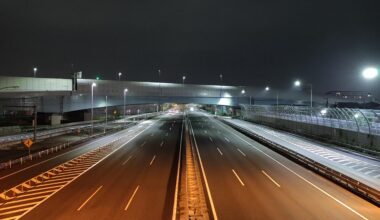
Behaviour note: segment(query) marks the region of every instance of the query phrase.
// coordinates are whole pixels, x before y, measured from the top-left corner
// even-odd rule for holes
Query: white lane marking
[[[160,147],[162,147],[164,143],[164,141],[162,141],[160,145]]]
[[[213,142],[213,139],[209,136],[210,141]]]
[[[223,154],[219,148],[217,146],[217,149],[221,156],[223,156]]]
[[[245,158],[246,156],[247,155],[238,148],[237,149]]]
[[[150,162],[150,167],[152,165],[156,157],[156,156],[155,154]]]
[[[121,164],[124,165],[132,158],[132,155],[131,155]]]
[[[139,188],[139,184],[134,191],[126,206],[124,210],[125,210],[126,212],[129,207],[131,203]]]
[[[82,148],[76,148],[69,151],[46,160],[40,162],[27,167],[19,170],[17,171],[4,176],[0,177],[0,180],[4,179],[11,176],[26,170],[39,165],[47,162],[51,160],[53,160],[57,158],[73,152],[73,151],[77,151]],[[108,136],[107,136],[103,138],[89,143],[84,145],[91,145],[100,141],[105,141],[105,139],[110,138],[114,136],[119,135],[126,131],[121,131],[121,132]],[[90,148],[89,151],[91,150]]]
[[[281,166],[288,170],[288,171],[292,173],[310,185],[335,201],[352,212],[357,215],[363,219],[367,220],[369,219],[365,217],[349,206],[333,196],[314,184],[302,176],[286,166],[272,157],[256,147],[238,135],[234,132],[230,132],[232,133],[237,137],[252,147],[277,163]],[[220,126],[226,129],[226,128],[221,125],[218,123],[216,123]]]
[[[182,121],[182,126],[180,140],[180,144],[179,153],[177,169],[176,183],[175,190],[174,199],[172,215],[172,220],[176,220],[176,219],[177,201],[179,185],[180,172],[181,158],[183,136],[184,118]]]
[[[238,175],[233,168],[232,171],[233,172],[235,176],[238,180],[242,186],[246,186],[245,185]]]
[[[193,136],[194,141],[196,149],[196,150],[200,164],[200,165],[202,172],[203,179],[205,180],[205,184],[207,193],[209,198],[210,204],[212,211],[214,220],[218,220],[218,219],[215,208],[211,193],[208,183],[205,171],[203,165],[203,164],[198,147],[197,143],[192,126],[192,124],[190,120],[189,120],[191,131],[191,132]]]
[[[142,147],[146,144],[146,141],[145,141],[139,146]]]
[[[262,169],[262,173],[269,179],[278,187],[280,187],[280,185],[270,176],[263,170]]]
[[[51,197],[68,185],[86,173],[94,167],[96,166],[104,160],[111,156],[114,153],[126,145],[152,126],[158,122],[156,121],[154,122],[145,128],[141,131],[140,131],[136,134],[130,139],[124,143],[107,155],[94,164],[82,173],[68,182],[59,189],[42,200],[32,208],[30,209],[29,209],[21,215],[17,216],[18,219],[22,218],[24,216],[37,207]]]
[[[226,137],[223,138],[228,142],[230,142],[230,140]]]
[[[83,204],[82,202],[82,205],[76,210],[79,211],[92,199],[95,195],[103,186],[101,186],[89,197],[88,198]]]

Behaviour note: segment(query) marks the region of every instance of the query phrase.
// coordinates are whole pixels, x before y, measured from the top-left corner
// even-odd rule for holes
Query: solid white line
[[[219,148],[217,146],[217,149],[221,156],[223,156],[223,154]]]
[[[130,155],[123,163],[122,165],[125,165],[132,157],[132,155]]]
[[[269,179],[278,187],[280,187],[280,185],[272,178],[263,170],[262,169],[262,173]]]
[[[155,154],[150,162],[150,167],[154,161],[156,157],[156,156]]]
[[[126,212],[129,207],[133,199],[139,188],[139,184],[134,191],[134,192],[128,202],[124,210],[125,210]]]
[[[286,166],[269,155],[259,149],[235,133],[234,132],[230,132],[240,139],[245,142],[252,147],[263,154],[277,163],[284,168],[298,177],[302,180],[304,181],[315,188],[341,205],[357,215],[363,219],[367,220],[367,218],[362,215],[352,208],[338,199],[328,193],[305,178],[291,169]],[[217,124],[222,127],[224,127],[218,123]]]
[[[213,142],[213,139],[209,136],[210,141]]]
[[[238,179],[242,186],[246,186],[245,185],[238,175],[233,168],[232,171],[237,179]]]
[[[88,198],[77,210],[78,211],[79,211],[92,199],[95,195],[103,186],[101,186],[89,197]]]
[[[205,171],[204,169],[202,160],[200,154],[197,144],[197,142],[194,133],[191,123],[190,119],[189,122],[190,126],[194,141],[196,149],[196,150],[200,164],[201,169],[202,171],[202,175],[205,181],[205,184],[207,192],[209,198],[210,204],[212,211],[214,220],[218,220],[217,214],[215,208],[214,203],[212,198],[210,189],[208,183]]]
[[[245,158],[246,156],[247,155],[238,148],[237,149]]]
[[[180,139],[179,157],[178,162],[177,169],[176,184],[174,198],[173,209],[172,216],[172,220],[176,220],[177,203],[178,195],[179,183],[180,173],[181,157],[183,133],[184,122],[184,118],[182,121],[182,127]]]
[[[75,177],[70,181],[63,186],[58,190],[51,194],[47,197],[39,202],[37,205],[30,209],[25,212],[19,216],[17,216],[17,219],[19,219],[26,215],[27,214],[35,208],[41,204],[54,195],[72,182],[74,181],[86,173],[94,167],[110,156],[117,151],[126,145],[133,140],[138,136],[151,127],[158,121],[154,122],[150,125],[145,128],[141,131],[139,132],[130,139],[124,143],[120,145],[120,146],[104,157],[97,162],[82,173]]]

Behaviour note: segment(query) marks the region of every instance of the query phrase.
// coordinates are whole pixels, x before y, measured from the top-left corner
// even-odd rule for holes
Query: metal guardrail
[[[313,107],[313,108],[302,106],[275,106],[253,105],[242,105],[243,117],[248,118],[264,116],[267,117],[299,122],[324,126],[352,131],[372,135],[376,135],[380,136],[380,110],[366,109],[336,108]]]
[[[335,170],[320,163],[302,155],[298,153],[261,136],[246,129],[233,124],[222,119],[223,122],[245,134],[253,138],[259,142],[267,146],[294,161],[329,179],[346,188],[376,205],[380,207],[380,191],[377,190],[365,184],[346,175]]]

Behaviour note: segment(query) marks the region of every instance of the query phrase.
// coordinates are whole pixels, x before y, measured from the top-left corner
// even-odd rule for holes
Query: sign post
[[[30,147],[32,146],[33,142],[31,139],[27,139],[23,141],[23,143],[28,149],[29,157],[30,155]]]

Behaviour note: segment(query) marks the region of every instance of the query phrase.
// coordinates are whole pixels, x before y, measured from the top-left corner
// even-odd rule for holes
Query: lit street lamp
[[[278,112],[279,100],[279,95],[277,90],[276,92],[276,109]],[[271,90],[269,86],[266,86],[265,89],[266,92],[269,92]]]
[[[378,69],[377,69],[373,67],[369,67],[365,69],[362,72],[362,76],[366,79],[370,80],[376,78],[378,75]]]
[[[222,96],[223,82],[223,75],[221,74],[219,75],[220,79],[220,85],[221,83],[220,90],[220,99]]]
[[[125,113],[126,111],[126,94],[128,91],[128,90],[126,87],[124,90],[123,96],[124,94],[124,109],[123,113],[124,117],[124,128],[126,125]]]
[[[313,104],[312,106],[313,100],[313,89],[312,84],[307,84],[310,88],[310,111],[312,111],[312,110]],[[300,80],[296,80],[294,83],[295,86],[297,87],[301,87],[302,84]]]
[[[183,84],[184,84],[186,77],[187,76],[182,76],[182,78]]]
[[[120,72],[118,73],[119,81],[121,80],[122,73]]]
[[[37,67],[34,67],[33,69],[34,77],[36,77],[37,69],[38,71]]]
[[[96,83],[92,83],[91,88],[91,135],[93,135],[93,101],[94,101],[93,99],[94,87],[96,87]]]

